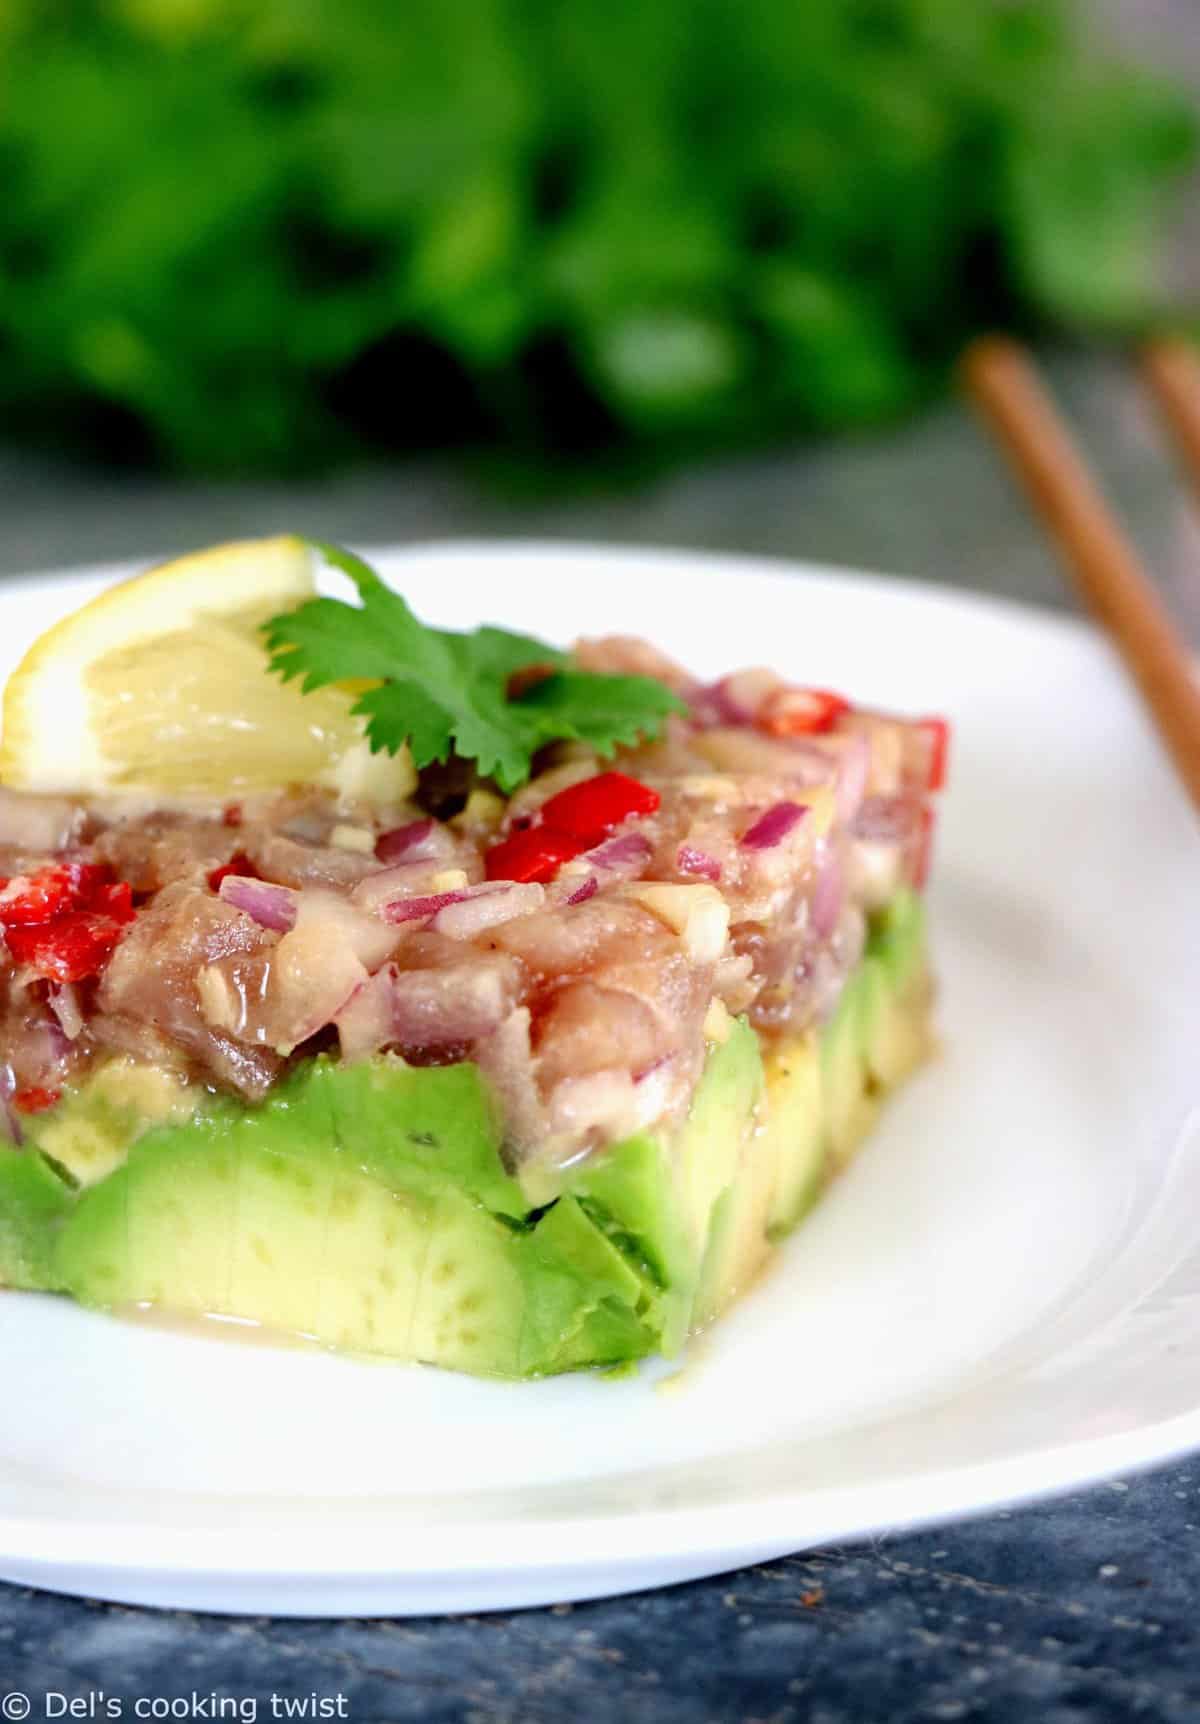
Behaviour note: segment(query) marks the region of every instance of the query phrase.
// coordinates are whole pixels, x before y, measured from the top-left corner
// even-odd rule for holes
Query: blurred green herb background
[[[492,445],[549,464],[626,450],[670,453],[893,418],[937,389],[965,336],[984,324],[1125,332],[1155,314],[1156,235],[1172,183],[1196,153],[1193,103],[1149,75],[1095,61],[1080,17],[1052,0],[265,0],[6,0],[0,16],[0,406],[6,435],[126,460],[208,471],[310,470],[361,452]]]

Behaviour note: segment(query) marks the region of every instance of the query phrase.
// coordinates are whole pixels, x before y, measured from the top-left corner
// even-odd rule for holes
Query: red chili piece
[[[525,816],[515,820],[506,838],[491,848],[485,859],[488,879],[544,883],[553,879],[562,864],[602,841],[628,818],[654,813],[662,801],[657,791],[618,771],[608,771],[579,782],[549,798],[539,812],[539,824],[531,825]]]
[[[597,844],[630,817],[652,814],[660,807],[661,798],[656,791],[629,776],[617,771],[607,771],[568,787],[547,800],[541,811],[543,821],[550,827],[578,839],[585,849]]]
[[[756,720],[758,727],[773,735],[783,737],[828,732],[840,717],[851,709],[851,703],[842,696],[829,690],[788,688],[769,700]]]
[[[61,1091],[32,1086],[16,1090],[12,1098],[13,1104],[20,1113],[33,1114],[45,1111],[56,1104],[61,1096]]]
[[[218,891],[222,881],[226,878],[232,876],[246,877],[254,879],[260,878],[258,872],[250,858],[245,853],[237,852],[227,863],[212,870],[207,877],[207,883],[214,892]]]
[[[920,812],[920,828],[917,836],[912,867],[912,885],[917,892],[922,891],[927,881],[931,864],[936,817],[933,808],[929,806],[923,806]]]
[[[6,928],[5,941],[16,963],[30,966],[39,977],[61,984],[78,982],[99,973],[122,935],[124,923],[109,915],[88,911],[73,911],[40,925]]]
[[[542,826],[510,832],[508,836],[489,850],[485,858],[487,879],[525,883],[546,883],[554,878],[560,866],[580,853],[587,845],[570,834],[549,826]]]
[[[86,900],[85,907],[111,917],[123,925],[133,920],[135,915],[132,888],[128,882],[116,881],[101,885]]]
[[[97,973],[110,956],[125,926],[135,918],[130,884],[115,880],[111,867],[96,864],[64,863],[0,884],[0,923],[5,944],[15,963],[29,965],[40,978],[60,983],[81,981]]]
[[[102,904],[108,891],[117,881],[112,867],[106,864],[78,863],[68,863],[63,866],[71,881],[74,898],[73,908],[94,908]]]
[[[42,870],[32,876],[16,876],[9,879],[0,879],[0,925],[8,927],[40,923],[73,907],[77,895],[67,867],[55,867]]]
[[[929,739],[929,762],[926,789],[930,792],[940,791],[944,786],[946,781],[950,734],[950,722],[941,717],[929,717],[918,720],[918,726]]]

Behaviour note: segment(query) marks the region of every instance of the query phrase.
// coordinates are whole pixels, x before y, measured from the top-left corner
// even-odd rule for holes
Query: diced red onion
[[[810,915],[813,931],[819,939],[826,940],[832,935],[841,913],[844,896],[843,871],[838,853],[830,847],[820,862],[810,904]]]
[[[343,1057],[357,1059],[388,1046],[416,1049],[465,1046],[494,1031],[512,1009],[516,990],[516,964],[485,960],[444,969],[402,970],[394,964],[387,965],[359,989],[335,1016]]]
[[[722,875],[722,866],[719,860],[707,852],[684,843],[679,847],[676,857],[676,866],[681,873],[699,877],[712,882],[719,882]]]
[[[749,829],[740,839],[742,848],[758,851],[773,849],[782,844],[809,812],[806,806],[790,801],[781,801],[768,809]]]
[[[822,1022],[827,1021],[835,1009],[846,979],[844,971],[829,950],[821,950],[815,955],[808,980],[808,993],[811,1009],[815,1017]]]
[[[843,972],[847,975],[859,963],[865,945],[867,929],[866,916],[857,904],[848,904],[843,907],[831,945],[833,953]]]
[[[399,971],[392,986],[392,1008],[394,1032],[402,1046],[436,1046],[472,1042],[491,1032],[501,1023],[515,1004],[517,965],[511,962],[467,965],[446,970],[423,970]]]
[[[396,929],[362,912],[331,891],[313,887],[298,894],[295,925],[274,944],[246,958],[233,953],[204,968],[196,979],[202,1007],[208,1025],[242,1040],[287,1053],[330,1024],[368,980],[371,972],[395,949],[400,937]]]
[[[454,847],[453,841],[432,818],[422,818],[383,833],[376,842],[375,855],[380,862],[390,864],[402,861],[437,860],[452,854]]]
[[[679,1085],[678,1059],[673,1055],[664,1057],[636,1076],[635,1081],[638,1114],[637,1125],[644,1128],[667,1114]]]
[[[726,722],[725,716],[713,685],[708,685],[697,690],[689,700],[689,715],[693,724],[701,728],[711,728]]]
[[[833,784],[838,770],[839,752],[834,745],[842,739],[803,736],[772,739],[777,747],[786,751],[787,779],[806,788]]]
[[[276,885],[252,877],[229,875],[220,881],[219,896],[227,903],[249,915],[260,925],[270,930],[285,933],[294,926],[297,914],[298,893],[292,889]]]
[[[637,1106],[633,1080],[628,1071],[606,1070],[563,1079],[554,1086],[547,1101],[551,1132],[562,1133],[578,1143],[596,1133],[608,1137],[621,1136],[633,1126]]]
[[[17,1086],[12,1066],[6,1063],[0,1066],[0,1138],[16,1146],[21,1146],[24,1136],[18,1115],[11,1102]]]
[[[380,906],[380,913],[385,921],[392,924],[399,924],[414,920],[429,919],[450,906],[464,902],[468,896],[467,890],[455,890],[407,898],[397,898]]]
[[[713,685],[710,691],[724,722],[735,724],[752,722],[755,715],[756,707],[739,698],[735,678],[726,676]]]
[[[700,717],[700,722],[715,722],[735,725],[752,724],[766,697],[781,684],[777,673],[762,669],[749,669],[729,675],[700,690],[692,703],[693,714]]]
[[[68,1059],[72,1051],[71,1041],[67,1038],[57,1018],[52,1016],[41,1020],[33,1028],[32,1032],[36,1049],[37,1062],[42,1069],[46,1070]]]
[[[540,909],[545,901],[545,889],[538,883],[490,883],[465,891],[456,902],[444,908],[435,915],[432,926],[438,932],[459,940],[468,940],[476,937],[490,928]]]
[[[641,833],[633,832],[609,839],[579,857],[561,873],[550,889],[551,902],[578,904],[593,896],[600,886],[637,878],[642,875],[653,853],[653,847]]]
[[[677,1082],[674,1058],[661,1059],[635,1080],[627,1070],[608,1069],[558,1081],[549,1095],[547,1105],[551,1134],[567,1139],[562,1149],[575,1151],[558,1157],[559,1166],[571,1165],[598,1134],[611,1138],[653,1125],[669,1109]]]
[[[436,895],[432,883],[437,874],[445,870],[445,858],[400,863],[385,869],[380,869],[364,878],[352,889],[351,900],[358,909],[374,915],[385,915],[387,906],[402,899]]]
[[[852,820],[861,805],[867,788],[870,764],[870,751],[867,738],[860,734],[853,736],[843,753],[839,765],[836,798],[837,817],[844,823]]]
[[[640,873],[653,853],[651,844],[642,834],[634,832],[610,839],[582,855],[579,860],[591,867],[624,874]]]
[[[894,895],[902,880],[905,864],[906,847],[902,843],[856,838],[851,848],[851,863],[855,897],[867,911],[881,909]]]
[[[899,796],[876,796],[865,799],[852,823],[853,836],[875,842],[902,843],[909,837],[916,823],[918,810],[914,802]]]
[[[528,1007],[515,1008],[492,1033],[480,1039],[472,1054],[475,1062],[496,1093],[502,1108],[505,1144],[518,1160],[525,1159],[542,1145],[547,1134],[546,1117],[535,1075],[530,1035],[531,1016]]]
[[[61,1028],[63,1035],[70,1041],[77,1039],[84,1027],[84,1022],[77,991],[73,984],[67,983],[60,986],[50,986],[48,994],[48,1002]]]

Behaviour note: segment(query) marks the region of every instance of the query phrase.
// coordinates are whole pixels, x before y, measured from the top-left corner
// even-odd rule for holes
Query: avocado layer
[[[690,1331],[714,1318],[759,1272],[774,1243],[795,1225],[867,1128],[880,1092],[906,1073],[927,1048],[927,987],[920,904],[906,898],[876,920],[864,958],[825,1029],[763,1052],[755,1032],[741,1022],[710,1053],[686,1123],[668,1139],[642,1133],[567,1169],[555,1200],[533,1208],[501,1157],[502,1119],[473,1064],[417,1070],[387,1055],[345,1067],[320,1057],[299,1067],[256,1110],[219,1102],[181,1118],[176,1095],[154,1086],[156,1121],[137,1111],[127,1074],[98,1080],[34,1124],[37,1139],[24,1149],[0,1149],[0,1284],[62,1292],[100,1308],[150,1307],[175,1315],[230,1315],[339,1347],[500,1377],[525,1377],[675,1352]]]

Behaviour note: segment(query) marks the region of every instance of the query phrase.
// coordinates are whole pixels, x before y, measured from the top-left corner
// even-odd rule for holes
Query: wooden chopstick
[[[1142,354],[1144,372],[1176,442],[1181,460],[1195,487],[1200,493],[1200,349],[1194,344],[1179,338],[1163,336],[1147,344]]]
[[[1154,584],[1115,517],[1038,376],[1032,361],[1020,344],[1006,338],[986,337],[975,343],[964,356],[963,373],[967,389],[1004,450],[1053,539],[1080,595],[1109,635],[1138,688],[1195,806],[1200,810],[1200,690],[1190,653],[1175,627]]]

